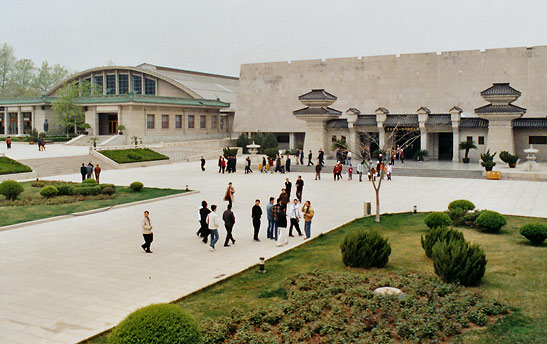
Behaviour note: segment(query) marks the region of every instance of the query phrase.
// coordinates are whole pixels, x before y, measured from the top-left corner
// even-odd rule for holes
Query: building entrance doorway
[[[8,134],[12,134],[13,135],[18,134],[18,114],[16,113],[9,113],[9,122],[8,126],[9,126]]]
[[[439,133],[438,136],[438,160],[452,160],[453,156],[453,134],[451,133]]]
[[[117,129],[118,125],[118,114],[104,113],[100,113],[98,114],[99,118],[99,123],[98,134],[101,135],[116,135],[118,131]]]
[[[415,152],[421,149],[420,131],[415,128],[397,128],[394,137],[395,144],[393,147],[396,151],[399,146],[403,149],[404,159],[413,159]],[[389,131],[386,129],[386,136],[390,135]]]

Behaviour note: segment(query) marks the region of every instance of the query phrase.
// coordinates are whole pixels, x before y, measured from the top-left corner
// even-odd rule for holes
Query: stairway
[[[43,177],[76,173],[80,173],[80,167],[83,162],[86,166],[90,161],[95,165],[98,163],[103,171],[108,170],[117,169],[118,167],[105,160],[101,159],[99,162],[97,158],[88,155],[83,155],[79,156],[72,156],[62,157],[46,158],[34,159],[20,160],[20,162],[32,168],[32,170],[37,172],[37,177],[39,178]]]

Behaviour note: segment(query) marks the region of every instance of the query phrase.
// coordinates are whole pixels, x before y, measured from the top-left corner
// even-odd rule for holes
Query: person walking
[[[279,197],[279,198],[281,201],[280,203],[284,206],[285,206],[290,202],[290,198],[288,194],[287,193],[285,188],[283,188]]]
[[[363,166],[363,162],[362,162],[357,165],[357,172],[359,175],[359,182],[362,182],[362,174]]]
[[[312,150],[310,150],[308,156],[308,163],[307,167],[308,166],[312,165],[313,167],[312,156]]]
[[[305,155],[303,148],[300,152],[300,165],[303,165],[304,157],[304,153]]]
[[[292,171],[290,171],[291,163],[290,155],[287,155],[285,164],[286,166],[286,172],[288,173]]]
[[[219,238],[218,230],[220,226],[220,221],[219,217],[216,213],[217,206],[215,205],[211,205],[211,211],[208,215],[207,218],[207,222],[209,229],[211,238],[209,248],[212,251],[216,250],[215,249],[215,245]]]
[[[100,164],[97,164],[94,169],[95,178],[98,184],[99,183],[101,182],[99,180],[101,171],[102,170],[100,166],[98,165]]]
[[[279,232],[278,227],[278,215],[281,210],[282,206],[280,202],[280,199],[278,198],[275,205],[274,204],[272,208],[273,228],[273,238],[276,242],[278,240],[278,236]]]
[[[321,162],[318,162],[315,167],[315,173],[316,171],[315,180],[320,180],[321,176],[320,174],[322,167],[320,163]]]
[[[279,206],[279,210],[276,215],[276,219],[278,228],[279,236],[278,234],[277,246],[280,247],[288,244],[288,242],[286,230],[287,225],[286,204],[285,206],[281,204]]]
[[[267,167],[266,169],[267,162],[265,157],[262,157],[262,162],[260,170],[261,173],[267,172]]]
[[[6,143],[7,149],[11,149],[12,141],[11,137],[9,135],[6,139]]]
[[[290,178],[286,178],[285,187],[285,189],[289,199],[290,201],[290,197],[292,188],[292,184],[289,179]]]
[[[252,208],[252,219],[254,231],[254,238],[253,236],[254,241],[260,242],[258,235],[259,235],[259,231],[261,223],[262,210],[260,206],[260,200],[256,198],[255,203],[255,204]]]
[[[234,201],[234,196],[235,190],[233,186],[232,187],[232,182],[229,182],[228,185],[224,198],[225,201],[228,201],[229,205],[232,206]]]
[[[269,202],[266,209],[267,213],[268,224],[267,233],[267,238],[270,239],[274,239],[274,221],[272,211],[272,209],[274,205],[274,197],[270,197]]]
[[[145,243],[141,246],[146,253],[153,253],[150,249],[151,244],[153,240],[153,235],[151,221],[149,217],[149,211],[144,211],[144,218],[142,222],[143,237],[145,241]]]
[[[285,165],[286,161],[283,155],[281,155],[280,158],[280,172],[283,174],[285,174]]]
[[[351,164],[350,163],[348,170],[348,181],[351,181],[352,180],[353,168]]]
[[[323,166],[324,168],[324,152],[321,148],[319,151],[318,158],[318,160],[322,168]]]
[[[308,199],[308,201],[306,201],[302,208],[302,211],[304,215],[305,227],[304,226],[305,236],[306,234],[305,239],[309,239],[311,236],[311,223],[312,219],[314,216],[314,211],[311,207],[311,203]]]
[[[235,223],[235,218],[234,214],[231,209],[231,205],[228,205],[227,210],[225,210],[222,216],[227,234],[226,237],[224,244],[224,247],[229,247],[229,241],[231,240],[233,245],[236,242],[232,235],[232,230]]]
[[[387,165],[386,170],[387,180],[391,180],[392,175],[392,171],[393,167],[391,163],[387,163],[389,164]]]
[[[301,177],[302,176],[298,176],[296,183],[295,181],[296,187],[296,197],[298,198],[299,202],[302,202],[302,197],[304,182]]]
[[[289,233],[289,237],[293,237],[292,232],[294,226],[299,236],[302,236],[302,233],[300,229],[299,222],[301,216],[300,212],[300,208],[298,204],[298,199],[294,199],[293,201],[290,205],[288,210],[290,221]]]
[[[207,203],[204,199],[201,204],[202,204],[202,208],[200,208],[199,213],[199,218],[200,228],[197,233],[197,235],[201,237],[204,244],[206,244],[208,240],[209,230],[209,228],[207,222],[207,218],[210,212],[210,211],[207,207]]]
[[[222,157],[223,156],[219,156],[218,162],[218,166],[219,168],[218,173],[221,173]]]
[[[84,181],[86,178],[87,173],[87,169],[84,163],[83,162],[80,168],[80,172],[82,177],[82,181]]]
[[[90,162],[92,161],[90,161],[87,166],[86,169],[86,177],[87,179],[91,178],[93,171],[94,165]]]
[[[348,151],[346,157],[347,163],[348,165],[352,165],[352,160],[351,162],[352,156],[352,155],[351,151]]]
[[[205,166],[206,160],[205,160],[203,155],[202,155],[200,160],[201,164],[201,170],[204,171],[205,171]]]

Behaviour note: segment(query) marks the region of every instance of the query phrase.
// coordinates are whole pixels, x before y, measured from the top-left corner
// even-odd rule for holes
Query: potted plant
[[[89,131],[87,131],[91,128],[90,124],[84,122],[80,127],[81,128],[85,131],[82,132],[87,136]]]
[[[136,136],[132,136],[131,138],[131,142],[133,143],[135,147],[137,147],[139,142],[140,138]],[[142,145],[142,140],[141,143]]]
[[[490,150],[486,150],[488,151],[483,154],[481,154],[481,161],[482,159],[481,166],[483,166],[484,167],[486,171],[492,171],[493,167],[497,164],[493,160],[496,154],[497,153],[490,154]]]
[[[98,139],[97,137],[91,137],[89,140],[89,142],[91,142],[93,146],[93,148],[96,148],[96,143]]]
[[[469,163],[470,159],[469,160],[468,154],[470,149],[477,149],[477,147],[473,141],[474,140],[464,140],[466,141],[461,141],[459,144],[459,149],[465,151],[465,155],[463,159],[463,163]]]
[[[506,151],[502,151],[499,156],[502,161],[508,164],[510,168],[515,168],[516,166],[516,164],[519,158],[517,155],[514,155]]]
[[[119,135],[123,135],[123,131],[127,128],[123,125],[118,125],[118,127],[117,127]]]
[[[425,157],[429,156],[427,150],[424,150],[420,149],[414,153],[414,158],[418,160],[419,161],[423,162]]]
[[[37,140],[38,142],[39,134],[37,130],[38,129],[33,128],[30,131],[30,133],[28,139],[29,144],[34,144]]]

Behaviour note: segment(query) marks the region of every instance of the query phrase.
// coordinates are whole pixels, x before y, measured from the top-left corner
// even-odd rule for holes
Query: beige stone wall
[[[526,153],[523,152],[523,150],[529,148],[529,136],[547,136],[547,131],[540,129],[518,129],[514,129],[515,151],[521,160],[521,162],[526,162]],[[541,145],[537,144],[532,146],[540,151],[536,155],[538,162],[544,161],[543,162],[547,161],[547,145]]]
[[[466,140],[468,136],[471,136],[473,141],[476,145],[478,149],[473,149],[469,151],[469,157],[471,161],[476,162],[480,161],[480,154],[485,153],[488,140],[488,129],[482,128],[460,128],[459,140],[460,142]],[[478,144],[479,136],[484,136],[484,144]],[[464,157],[465,152],[460,150],[460,160]]]
[[[250,64],[242,65],[237,99],[238,109],[234,125],[234,132],[272,131],[277,132],[305,132],[305,122],[295,119],[291,112],[304,106],[298,101],[298,96],[316,88],[323,88],[339,98],[333,107],[342,111],[354,106],[364,113],[373,113],[377,107],[385,107],[392,113],[415,113],[419,107],[426,106],[434,113],[446,113],[454,105],[461,107],[465,113],[472,114],[474,109],[487,103],[480,97],[480,92],[496,82],[508,82],[523,94],[516,104],[528,109],[525,117],[542,117],[547,111],[547,45],[529,48],[525,47],[451,52],[362,57]]]

